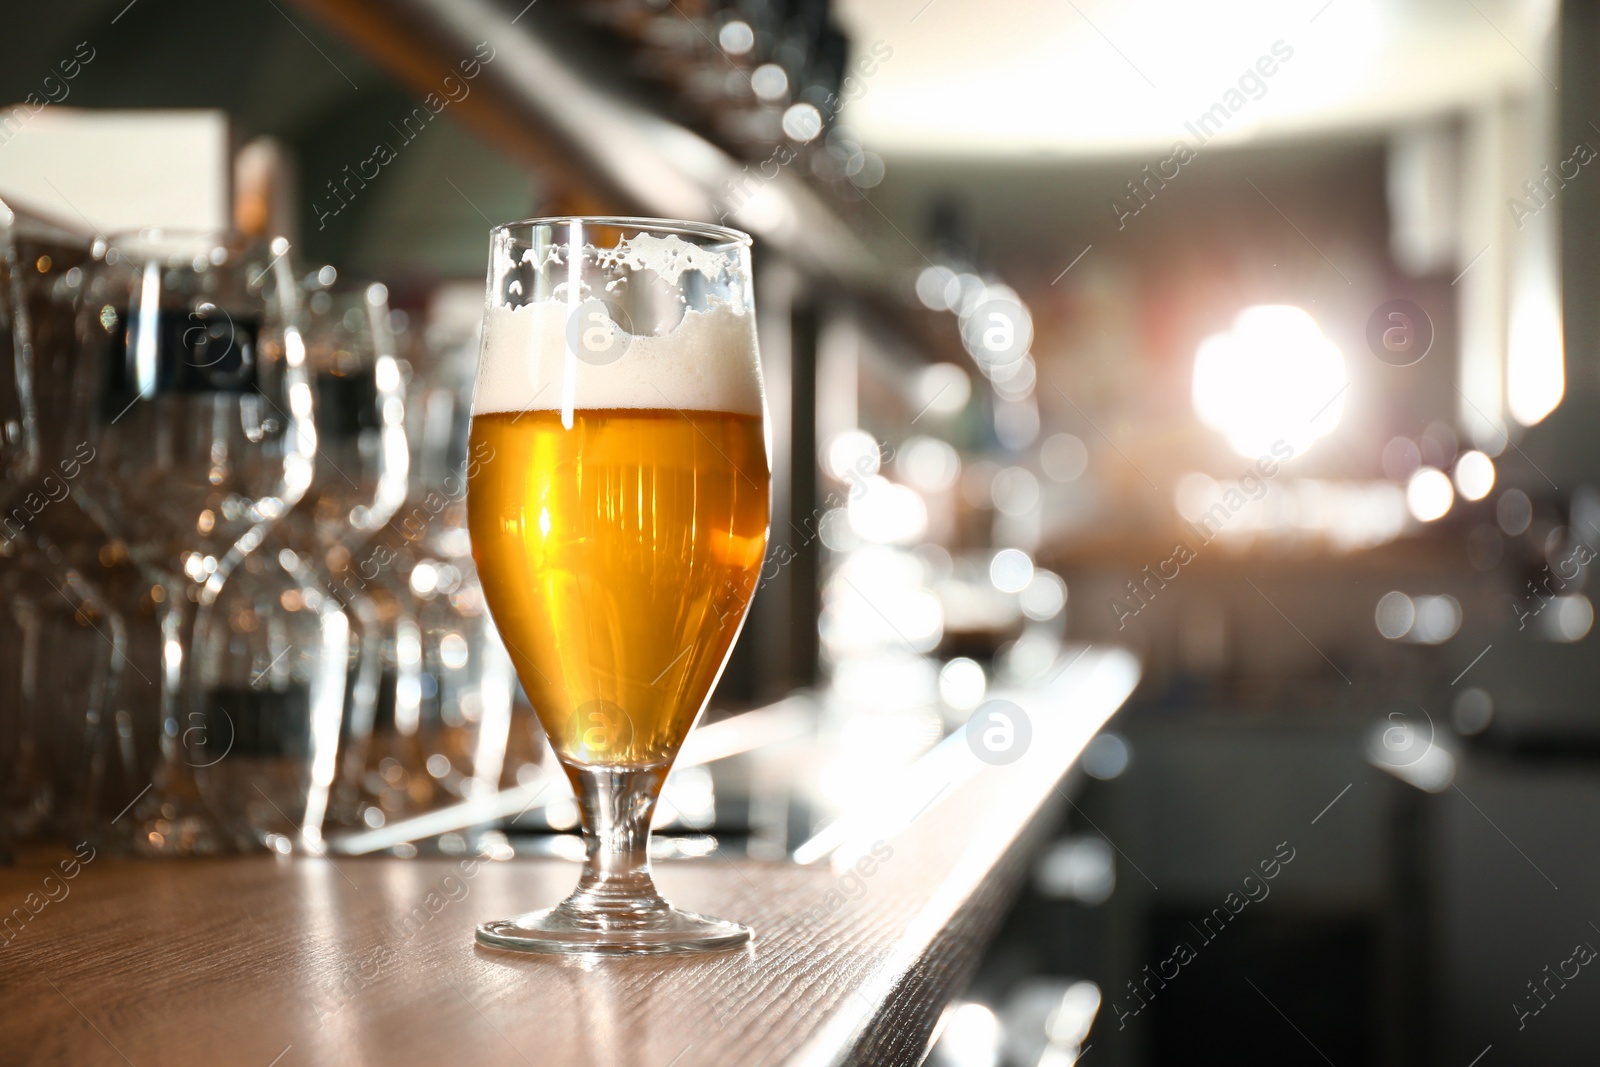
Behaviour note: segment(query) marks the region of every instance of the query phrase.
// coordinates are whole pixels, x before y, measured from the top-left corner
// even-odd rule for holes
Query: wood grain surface
[[[658,864],[658,883],[675,904],[751,924],[757,941],[743,950],[698,957],[611,959],[515,955],[476,947],[471,936],[476,923],[553,903],[573,887],[576,866],[547,860],[241,858],[142,864],[57,846],[0,873],[0,1063],[33,1065],[384,1065],[390,1067],[430,1064],[670,1067],[919,1063],[943,1007],[963,986],[1002,913],[1045,814],[1064,798],[1062,780],[1080,750],[1131,691],[1139,672],[1125,652],[1089,650],[1042,690],[1010,695],[1025,711],[1033,737],[1020,758],[1004,766],[980,762],[958,734],[936,751],[951,780],[923,797],[926,775],[853,823],[835,854],[809,865],[711,857]]]

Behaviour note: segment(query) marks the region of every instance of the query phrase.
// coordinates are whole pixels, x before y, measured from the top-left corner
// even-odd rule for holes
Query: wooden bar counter
[[[1021,876],[1029,851],[1071,786],[1065,779],[1081,749],[1129,695],[1139,676],[1134,658],[1118,650],[1076,649],[1051,681],[1034,690],[997,694],[1024,709],[1031,738],[1015,761],[993,766],[956,733],[918,762],[876,810],[854,813],[830,830],[829,851],[808,864],[711,856],[656,864],[658,883],[674,904],[750,924],[757,939],[744,949],[712,955],[621,959],[522,955],[484,949],[472,941],[477,923],[555,903],[575,884],[576,866],[552,859],[247,858],[136,863],[80,850],[70,880],[60,867],[70,848],[48,847],[1,871],[0,1064],[140,1067],[457,1064],[670,1067],[920,1063],[943,1010],[966,982]]]

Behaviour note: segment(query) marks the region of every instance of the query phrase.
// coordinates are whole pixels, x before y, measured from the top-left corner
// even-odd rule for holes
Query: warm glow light
[[[417,564],[413,569],[410,579],[410,584],[413,592],[420,596],[428,596],[436,592],[439,582],[439,573],[437,568],[431,563],[424,561]],[[548,511],[541,511],[541,525],[548,533]]]
[[[915,490],[875,475],[865,478],[845,509],[851,529],[866,541],[883,544],[913,543],[926,534],[928,518],[925,502]]]
[[[943,635],[944,618],[941,601],[924,587],[925,566],[916,556],[900,550],[874,545],[850,551],[836,574],[824,586],[819,631],[824,646],[831,654],[855,654],[883,647],[925,653],[937,646]]]
[[[1343,119],[1344,128],[1392,126],[1397,115],[1415,115],[1435,99],[1466,99],[1487,84],[1524,85],[1539,80],[1519,55],[1537,49],[1539,20],[1517,6],[1518,17],[1494,20],[1449,20],[1449,49],[1429,45],[1421,15],[1434,6],[1358,0],[1295,6],[1301,25],[1315,14],[1314,32],[1291,33],[1286,5],[1265,0],[1222,0],[1201,4],[1171,0],[1088,6],[1020,0],[1005,7],[1007,18],[928,24],[932,11],[909,24],[923,0],[907,6],[852,0],[841,7],[857,40],[906,42],[845,110],[846,122],[866,141],[895,152],[974,153],[1012,158],[1045,152],[1105,155],[1169,152],[1175,137],[1198,140],[1184,125],[1227,95],[1221,137],[1234,142],[1259,131],[1323,130]],[[1279,52],[1293,57],[1271,77],[1237,80],[1280,30]],[[1066,109],[1050,105],[1064,99],[1104,101],[1104,106]],[[962,79],[939,76],[959,64]],[[1093,21],[1084,23],[1074,5]]]
[[[1258,478],[1220,482],[1198,472],[1188,472],[1178,479],[1173,502],[1179,517],[1223,537],[1249,539],[1257,536],[1325,538],[1335,549],[1350,550],[1371,547],[1393,540],[1405,530],[1408,513],[1404,488],[1389,481],[1341,482],[1302,478],[1265,484]]]
[[[1448,476],[1436,468],[1424,467],[1413,474],[1407,485],[1406,496],[1408,508],[1416,519],[1423,522],[1433,521],[1446,515],[1454,502],[1454,489]]]
[[[1495,479],[1495,470],[1493,462],[1485,453],[1477,451],[1468,451],[1458,458],[1454,473],[1455,486],[1463,498],[1470,501],[1482,500],[1493,487]]]
[[[955,1067],[993,1067],[999,1060],[1001,1033],[999,1021],[993,1011],[983,1005],[975,1003],[964,1003],[949,1009],[938,1045],[938,1059]]]
[[[1298,307],[1284,306],[1252,306],[1239,314],[1230,331],[1204,339],[1196,355],[1192,394],[1195,411],[1205,424],[1221,433],[1238,454],[1251,458],[1273,455],[1287,445],[1296,456],[1336,427],[1342,415],[1347,385],[1345,362],[1341,351],[1321,333],[1312,317]]]
[[[1518,348],[1514,348],[1508,368],[1508,405],[1511,415],[1524,426],[1531,426],[1541,421],[1558,405],[1564,394],[1564,370],[1558,338],[1552,330],[1539,326],[1536,337],[1513,338],[1513,343],[1521,342]],[[1535,326],[1529,325],[1528,332],[1535,332]]]
[[[1513,298],[1507,346],[1506,400],[1509,413],[1520,425],[1531,426],[1541,421],[1562,401],[1565,385],[1560,296],[1553,283],[1541,280],[1524,280]]]
[[[823,451],[823,465],[829,474],[841,481],[854,484],[864,477],[877,474],[881,464],[881,451],[877,442],[871,435],[860,429],[852,429],[836,435],[827,442]]]

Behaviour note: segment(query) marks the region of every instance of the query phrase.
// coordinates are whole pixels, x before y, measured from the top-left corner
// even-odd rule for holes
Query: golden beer
[[[761,420],[753,415],[669,409],[592,409],[574,411],[570,430],[557,411],[492,412],[473,416],[471,455],[486,457],[469,481],[468,508],[474,555],[493,618],[554,749],[566,763],[645,769],[670,762],[708,698],[743,622],[765,552],[769,511],[769,471]]]

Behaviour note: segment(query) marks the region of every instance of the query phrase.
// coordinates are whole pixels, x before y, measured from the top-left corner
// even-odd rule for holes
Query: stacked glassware
[[[262,849],[280,852],[337,850],[340,837],[491,792],[538,756],[510,727],[528,718],[509,661],[484,607],[465,530],[466,440],[475,337],[438,335],[391,308],[383,284],[346,284],[331,266],[299,274],[287,240],[251,241],[230,234],[147,231],[88,239],[0,202],[0,589],[7,603],[0,627],[0,850],[54,837],[158,857]]]

